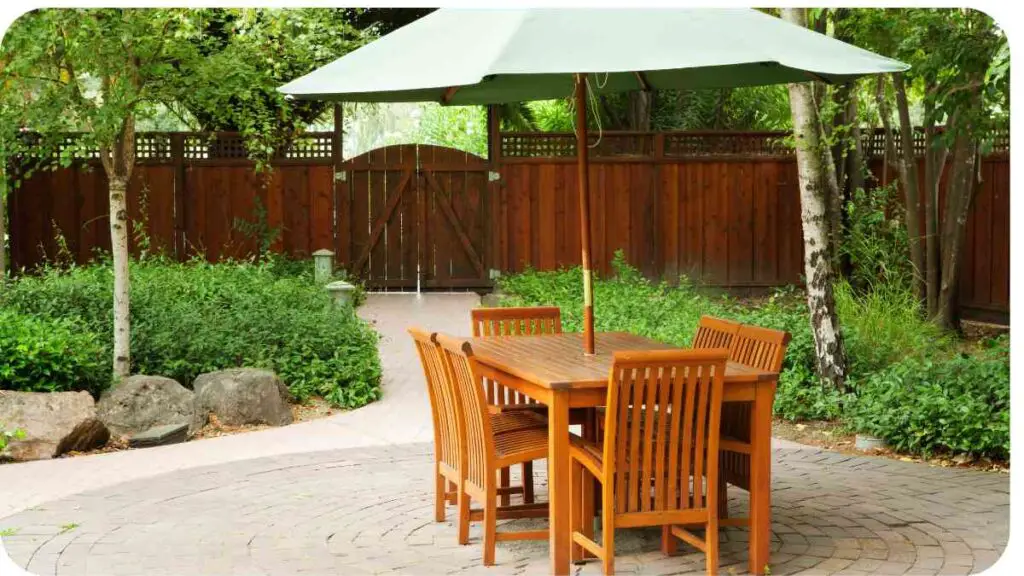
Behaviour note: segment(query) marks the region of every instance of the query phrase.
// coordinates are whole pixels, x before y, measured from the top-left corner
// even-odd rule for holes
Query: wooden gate
[[[336,173],[336,251],[338,262],[373,289],[469,288],[490,286],[488,254],[489,166],[485,159],[454,149],[422,145],[397,145],[371,151],[341,164]]]

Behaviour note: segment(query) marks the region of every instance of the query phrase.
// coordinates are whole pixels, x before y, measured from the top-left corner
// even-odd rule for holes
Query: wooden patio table
[[[570,567],[570,523],[569,408],[596,408],[604,405],[613,352],[619,350],[661,350],[678,348],[648,338],[620,332],[596,334],[596,355],[586,356],[582,353],[582,335],[578,333],[507,337],[485,337],[469,339],[483,376],[501,381],[504,385],[527,395],[548,407],[549,435],[548,468],[551,572],[558,575],[568,574]],[[778,375],[731,362],[726,367],[724,402],[753,402],[751,437],[749,571],[756,574],[763,574],[769,559],[770,515],[771,435],[772,408]]]

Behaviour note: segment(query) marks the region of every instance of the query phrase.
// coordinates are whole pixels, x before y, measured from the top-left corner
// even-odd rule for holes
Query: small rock
[[[158,426],[174,424],[188,424],[190,434],[195,433],[204,424],[196,416],[194,405],[194,394],[175,380],[159,376],[135,375],[124,380],[114,388],[104,393],[97,407],[98,416],[105,423],[112,433],[118,436],[131,436]]]
[[[128,443],[130,447],[135,448],[165,445],[184,442],[187,438],[188,434],[188,424],[183,423],[158,426],[142,432],[132,435],[129,439]]]
[[[267,370],[240,368],[202,374],[192,383],[195,394],[195,412],[204,423],[209,414],[215,415],[221,423],[230,426],[261,424],[276,426],[289,424],[294,420],[289,404],[290,394],[287,388],[276,374]]]
[[[109,430],[96,416],[96,407],[92,396],[85,392],[61,392],[47,393],[0,391],[0,422],[7,431],[22,430],[25,437],[12,440],[2,455],[15,460],[29,460],[48,459],[73,451],[84,451],[103,446],[110,437]]]

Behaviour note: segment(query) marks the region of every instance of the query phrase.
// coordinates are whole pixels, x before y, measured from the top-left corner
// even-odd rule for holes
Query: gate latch
[[[500,173],[496,171],[489,171],[488,174],[488,181],[491,182],[500,181],[501,177]]]
[[[334,173],[334,177],[335,181],[342,182],[347,182],[347,171],[340,171]]]

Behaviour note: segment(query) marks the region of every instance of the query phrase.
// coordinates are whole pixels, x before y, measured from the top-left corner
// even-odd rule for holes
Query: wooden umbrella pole
[[[585,354],[592,356],[595,352],[593,321],[593,287],[590,254],[590,246],[589,171],[587,121],[587,74],[576,74],[575,79],[577,156],[580,212],[581,257],[584,287],[583,341]]]

